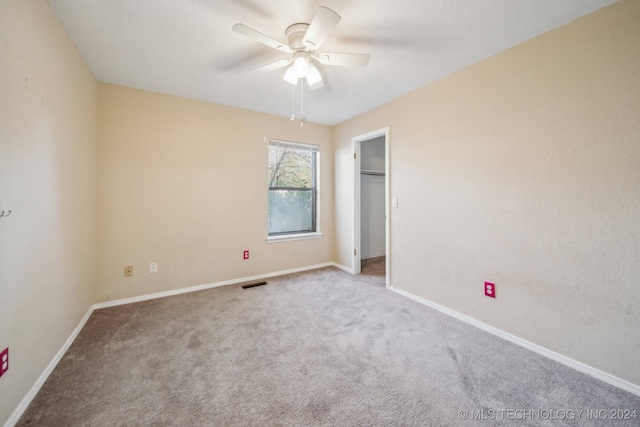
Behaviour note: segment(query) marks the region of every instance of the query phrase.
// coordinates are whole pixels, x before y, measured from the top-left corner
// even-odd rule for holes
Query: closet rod
[[[380,176],[384,176],[385,174],[385,172],[376,171],[366,170],[361,170],[361,174],[364,175]]]

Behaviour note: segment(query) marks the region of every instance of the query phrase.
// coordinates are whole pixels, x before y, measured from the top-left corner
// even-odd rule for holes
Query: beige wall
[[[263,274],[333,261],[333,152],[331,127],[308,123],[301,129],[299,122],[222,106],[100,83],[99,94],[97,256],[97,277],[96,300],[100,302]],[[320,229],[324,236],[318,239],[273,243],[267,243],[267,146],[266,137],[320,145],[321,162]],[[134,277],[125,278],[123,272],[124,265],[134,265]],[[149,274],[150,262],[158,262],[158,274]],[[250,249],[250,260],[242,260],[242,252]]]
[[[11,369],[0,380],[0,424],[4,424],[93,303],[262,274],[333,261],[352,268],[353,164],[351,138],[389,125],[392,197],[399,198],[399,208],[391,211],[392,285],[639,385],[640,319],[640,118],[640,1],[625,0],[475,65],[333,128],[307,123],[303,129],[286,119],[115,86],[97,84],[44,0],[3,0],[0,4],[0,210],[13,210],[12,216],[0,219],[0,350],[11,347]],[[321,239],[267,244],[266,137],[313,143],[321,146]],[[494,301],[482,295],[482,281],[496,281],[498,298]],[[134,277],[123,278],[123,266],[134,265]],[[159,263],[159,274],[148,274],[149,262]],[[242,261],[243,249],[251,249],[251,260]]]
[[[10,369],[0,380],[0,426],[5,422],[72,333],[93,302],[95,270],[95,187],[97,123],[97,83],[45,1],[3,0],[0,4],[0,210],[13,210],[11,216],[0,220],[0,349],[10,347]]]
[[[351,267],[352,242],[353,164],[350,138],[386,126],[390,126],[391,196],[399,199],[399,208],[391,210],[392,285],[636,384],[640,382],[640,170],[640,1],[625,0],[511,49],[335,127],[336,161],[336,262]],[[484,280],[497,284],[497,300],[483,296]]]

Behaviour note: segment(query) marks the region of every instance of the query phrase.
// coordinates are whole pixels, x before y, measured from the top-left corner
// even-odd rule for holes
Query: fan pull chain
[[[304,82],[301,82],[300,84],[301,88],[300,93],[301,91],[300,100],[300,123],[301,129],[303,126],[303,92]]]
[[[295,119],[295,86],[292,86],[292,111],[290,119],[292,121],[296,120]]]

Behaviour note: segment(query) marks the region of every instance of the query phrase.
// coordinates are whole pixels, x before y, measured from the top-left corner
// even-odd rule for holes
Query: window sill
[[[322,237],[322,233],[318,232],[314,232],[312,233],[308,233],[292,234],[282,235],[270,236],[266,239],[268,243],[274,243],[286,241],[305,240],[309,239],[313,239]]]

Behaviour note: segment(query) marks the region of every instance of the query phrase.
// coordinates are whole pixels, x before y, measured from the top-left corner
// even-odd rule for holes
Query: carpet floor
[[[366,259],[361,261],[361,274],[366,275],[385,276],[386,268],[386,257],[384,256]]]
[[[372,275],[354,276],[332,267],[268,279],[268,285],[247,289],[234,285],[109,308],[96,310],[16,425],[21,426],[384,426],[559,425],[638,426],[638,419],[612,421],[612,414],[640,413],[640,398],[384,289],[384,277]]]

